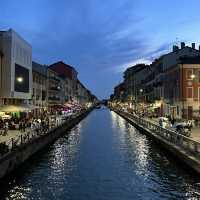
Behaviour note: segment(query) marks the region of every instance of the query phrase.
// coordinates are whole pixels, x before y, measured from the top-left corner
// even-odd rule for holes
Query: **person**
[[[6,120],[4,127],[4,135],[7,135],[8,131],[8,126],[9,126],[7,121]]]
[[[19,129],[21,133],[23,130],[23,122],[21,120],[19,123]]]
[[[175,120],[172,116],[172,119],[171,116],[169,121],[170,123],[170,127],[173,127],[175,122]]]
[[[159,118],[159,124],[162,128],[163,126],[163,122],[162,118]]]
[[[173,117],[171,121],[172,125],[176,124],[175,123],[175,119]]]
[[[189,120],[187,124],[189,130],[190,132],[193,126],[192,123],[193,122]]]
[[[35,126],[34,119],[31,123],[31,130],[34,131],[35,130]]]
[[[45,132],[45,122],[42,118],[41,125],[42,131]]]
[[[26,130],[26,124],[24,120],[22,123],[22,129],[24,133]]]
[[[35,121],[35,128],[37,135],[39,132],[39,123],[36,119]]]

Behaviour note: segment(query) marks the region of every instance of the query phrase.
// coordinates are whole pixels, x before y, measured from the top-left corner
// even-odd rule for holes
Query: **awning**
[[[30,105],[5,105],[0,107],[0,112],[27,112],[35,109],[37,107]]]

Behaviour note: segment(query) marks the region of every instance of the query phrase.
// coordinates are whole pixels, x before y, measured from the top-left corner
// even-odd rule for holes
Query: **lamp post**
[[[182,66],[182,74],[181,72],[182,80],[182,103],[183,107],[182,111],[183,109],[182,113],[183,111],[182,118],[184,114],[185,117],[185,115],[184,100],[184,94],[183,96],[184,92],[184,83],[183,68],[183,63]],[[191,74],[190,77],[192,80],[193,82],[195,80],[196,76],[195,74]],[[188,108],[187,110],[187,120],[188,118]]]
[[[192,74],[190,76],[192,80],[192,82],[193,82],[192,85],[193,86],[193,83],[194,83],[196,76],[195,74]],[[191,114],[193,119],[193,106],[191,110],[192,110],[192,114]],[[189,116],[187,111],[187,120],[189,118]],[[192,92],[192,94],[193,96],[192,96],[192,99],[194,98],[194,95],[193,94],[194,92]],[[195,86],[194,86],[195,87]],[[195,89],[195,88],[194,88]]]
[[[138,94],[137,96],[139,90],[139,95],[140,94],[144,93],[143,92],[143,89],[142,88],[138,89],[140,90],[135,89],[136,93],[135,91],[135,109],[137,112],[138,108],[137,110],[138,98]]]
[[[141,96],[143,92],[143,89],[141,88],[139,90]],[[142,105],[142,111],[143,109],[143,103]]]

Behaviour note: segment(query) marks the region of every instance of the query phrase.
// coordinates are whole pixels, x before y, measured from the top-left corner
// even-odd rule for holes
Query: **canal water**
[[[190,173],[189,169],[185,168],[162,149],[150,139],[138,131],[119,116],[105,108],[94,111],[67,134],[45,149],[41,152],[37,154],[15,173],[9,180],[5,180],[0,185],[0,199],[20,199],[69,200],[133,200],[182,199],[200,199],[200,178]]]

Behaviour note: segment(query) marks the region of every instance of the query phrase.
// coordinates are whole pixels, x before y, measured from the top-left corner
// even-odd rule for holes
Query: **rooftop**
[[[54,63],[48,67],[50,69],[56,72],[63,77],[67,77],[68,78],[73,79],[73,77],[77,77],[78,72],[75,69],[75,68],[67,64],[62,61],[61,61]]]

